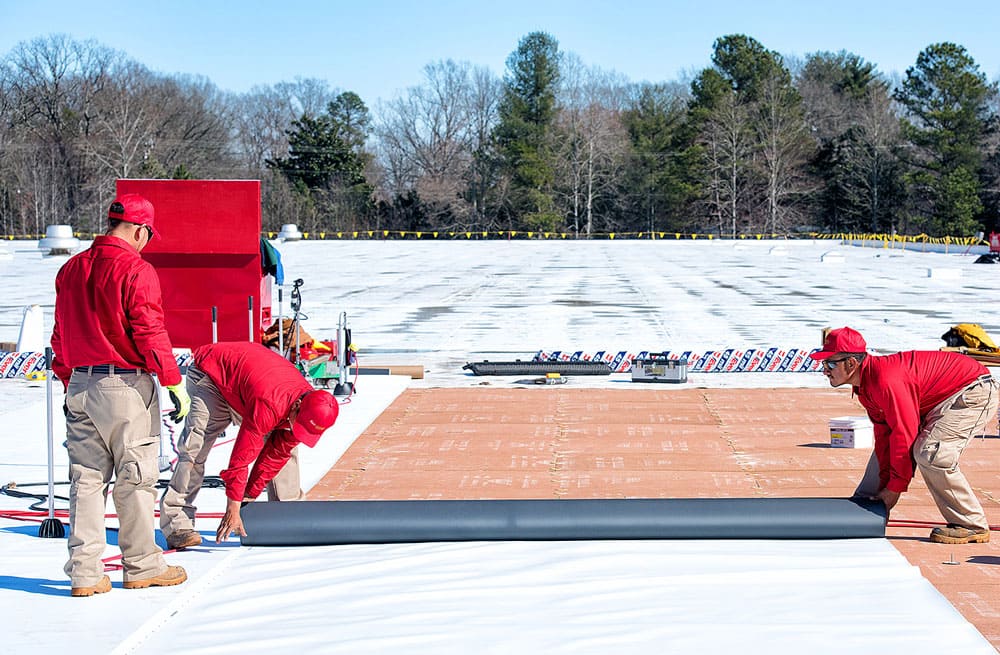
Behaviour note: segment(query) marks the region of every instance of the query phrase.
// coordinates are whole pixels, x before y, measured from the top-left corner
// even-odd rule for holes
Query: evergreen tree
[[[910,167],[907,176],[918,225],[933,234],[971,235],[978,229],[983,209],[982,194],[983,154],[985,142],[993,126],[994,117],[989,110],[989,102],[997,92],[997,84],[989,84],[976,63],[962,46],[946,42],[929,46],[919,54],[915,65],[907,70],[905,80],[894,96],[907,110],[902,125],[904,135],[912,146],[907,162]]]
[[[812,164],[818,191],[814,205],[819,227],[836,231],[891,232],[896,228],[904,199],[901,172],[898,159],[899,123],[892,109],[888,85],[878,74],[874,65],[853,54],[842,51],[837,53],[822,52],[808,55],[798,80],[798,89],[804,100],[807,124],[817,142],[818,148]]]
[[[804,168],[812,145],[803,121],[801,99],[791,83],[791,76],[778,53],[768,50],[753,38],[742,35],[727,35],[716,40],[712,59],[714,67],[701,72],[692,84],[692,101],[689,108],[689,120],[692,130],[690,153],[700,159],[703,172],[700,176],[700,213],[717,224],[719,232],[734,235],[739,231],[774,232],[792,227],[800,221],[797,205],[805,193]]]
[[[695,171],[695,159],[683,150],[683,143],[686,100],[680,91],[664,85],[646,85],[641,86],[630,107],[624,112],[622,120],[627,131],[632,153],[630,170],[621,193],[626,203],[625,212],[637,231],[676,231],[685,227],[682,217],[686,205],[694,192],[691,172]]]
[[[497,144],[509,182],[509,223],[512,228],[522,227],[540,230],[555,230],[564,222],[557,213],[553,191],[554,169],[552,137],[556,113],[556,92],[558,87],[560,56],[557,40],[543,32],[534,32],[524,37],[514,52],[508,57],[503,96],[499,109],[500,120],[495,132]]]
[[[289,145],[288,156],[267,161],[267,166],[281,172],[300,194],[307,198],[319,223],[318,227],[340,228],[357,227],[360,219],[366,218],[374,208],[372,197],[373,189],[365,177],[365,168],[369,157],[362,149],[367,132],[368,112],[358,96],[350,92],[341,94],[329,104],[327,113],[319,116],[304,115],[292,123],[292,129],[288,130]]]
[[[760,100],[768,80],[777,75],[787,74],[778,54],[768,50],[757,40],[742,34],[722,36],[714,42],[712,60],[716,68],[731,85],[733,90],[747,102]]]
[[[337,176],[350,184],[363,181],[361,164],[328,116],[315,117],[304,115],[292,123],[292,129],[288,131],[289,152],[287,157],[267,161],[267,165],[282,172],[295,187],[304,192],[328,186]]]

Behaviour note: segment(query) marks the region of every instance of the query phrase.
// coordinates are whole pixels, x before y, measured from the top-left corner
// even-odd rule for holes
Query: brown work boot
[[[200,534],[193,530],[180,530],[166,537],[166,541],[170,549],[179,550],[191,547],[202,545],[202,538]]]
[[[154,577],[140,580],[132,580],[123,582],[123,588],[128,589],[140,589],[155,586],[173,586],[183,583],[187,578],[185,570],[179,566],[168,566],[166,570],[160,574]]]
[[[956,524],[948,524],[948,527],[940,527],[934,528],[930,534],[930,541],[938,543],[953,544],[980,543],[988,543],[990,538],[990,533],[988,529],[972,529],[963,527]]]
[[[100,581],[95,586],[79,587],[71,587],[71,596],[76,597],[85,597],[108,592],[112,589],[111,581],[107,575],[104,575]]]

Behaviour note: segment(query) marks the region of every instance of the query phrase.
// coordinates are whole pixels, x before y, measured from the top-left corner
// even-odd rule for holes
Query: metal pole
[[[54,436],[53,399],[53,375],[52,366],[53,352],[51,347],[45,347],[46,382],[47,424],[47,434],[48,440],[47,449],[48,489],[48,518],[43,521],[39,529],[39,537],[50,538],[62,538],[64,534],[63,524],[54,517]]]
[[[51,347],[46,347],[45,354],[46,358],[46,362],[47,426],[48,443],[47,448],[48,486],[48,501],[49,505],[48,518],[54,518],[54,509],[53,505],[54,497],[54,427],[53,404],[52,357],[52,351]]]
[[[279,284],[278,291],[278,350],[284,357],[283,336],[283,324],[282,307],[283,289]]]
[[[163,434],[162,415],[161,417],[161,432],[159,440],[158,470],[161,472],[169,471],[171,467],[170,457],[167,453],[166,449],[169,438],[165,438]]]
[[[302,279],[296,279],[293,284],[290,307],[294,313],[292,327],[295,332],[295,351],[294,356],[291,360],[301,372],[300,362],[301,364],[300,350],[301,346],[300,339],[300,320],[302,316],[300,312],[301,306],[301,296],[300,289],[304,282]]]
[[[299,316],[299,311],[296,309],[293,324],[295,332],[295,340],[296,346],[294,356],[294,363],[298,369],[300,362],[300,348],[301,350],[300,341]]]
[[[252,344],[255,340],[254,335],[254,323],[253,300],[253,296],[248,296],[248,330],[249,340]]]
[[[217,307],[213,305],[212,310],[212,343],[218,343],[218,332],[217,325],[218,321],[217,316]]]
[[[342,312],[339,319],[338,334],[338,359],[340,380],[342,383],[346,382],[346,368],[347,355],[346,332],[346,312]]]

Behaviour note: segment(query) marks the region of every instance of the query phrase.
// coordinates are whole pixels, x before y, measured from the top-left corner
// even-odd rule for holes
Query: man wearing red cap
[[[158,391],[152,373],[169,389],[176,406],[172,416],[183,417],[189,404],[164,323],[160,286],[156,271],[139,254],[153,237],[153,204],[138,194],[127,194],[116,199],[109,208],[107,232],[95,238],[91,247],[68,260],[56,276],[55,320],[51,341],[54,354],[53,370],[64,383],[68,457],[71,465],[69,559],[64,569],[71,580],[71,596],[89,596],[112,589],[101,558],[107,543],[104,518],[108,488],[114,478],[112,494],[119,520],[118,543],[122,552],[124,589],[178,585],[187,578],[183,567],[167,565],[157,544],[151,520],[155,503],[161,418]]]
[[[856,330],[845,327],[829,331],[821,351],[810,354],[812,358],[823,362],[823,371],[833,387],[850,384],[874,425],[875,447],[869,467],[855,494],[880,498],[891,511],[912,479],[914,461],[920,469],[926,485],[948,526],[932,529],[930,541],[953,544],[989,542],[989,526],[980,503],[959,467],[959,457],[974,436],[981,435],[998,414],[998,385],[985,366],[964,354],[942,351],[907,351],[885,356],[868,355],[866,342]]]
[[[300,500],[303,496],[300,488],[296,446],[301,443],[313,448],[322,434],[337,420],[339,406],[331,394],[314,389],[289,361],[260,344],[245,342],[207,344],[194,350],[194,361],[187,372],[187,386],[191,399],[191,409],[178,443],[178,462],[168,488],[161,500],[161,528],[171,548],[185,548],[202,544],[201,535],[194,530],[195,500],[204,478],[206,460],[217,438],[235,420],[240,426],[227,468],[220,473],[226,487],[227,508],[216,535],[217,544],[233,533],[246,537],[240,516],[241,503],[256,498],[266,486],[270,500]]]

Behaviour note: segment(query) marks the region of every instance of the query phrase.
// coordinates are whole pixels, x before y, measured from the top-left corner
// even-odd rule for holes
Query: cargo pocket
[[[993,391],[992,385],[986,384],[976,384],[966,389],[958,396],[951,409],[956,409],[986,407],[990,400]]]
[[[158,457],[158,444],[154,442],[127,449],[126,458],[120,462],[116,474],[118,482],[133,485],[139,487],[153,487],[157,483],[159,476],[157,457]]]
[[[134,400],[128,405],[137,409],[130,417],[130,425],[124,434],[124,444],[125,454],[122,460],[118,474],[120,480],[137,486],[146,487],[154,487],[159,477],[158,460],[160,443],[159,424],[153,420],[158,407],[155,384],[149,376],[145,376],[137,381],[135,385],[128,388],[133,398],[139,398],[139,403]]]
[[[917,459],[919,465],[929,468],[945,471],[951,471],[956,467],[963,449],[966,442],[962,441],[943,441],[930,444],[920,449]]]
[[[927,443],[925,442],[919,449],[915,456],[918,465],[922,467],[935,467],[940,468],[938,460],[941,445],[940,442],[935,442]]]

